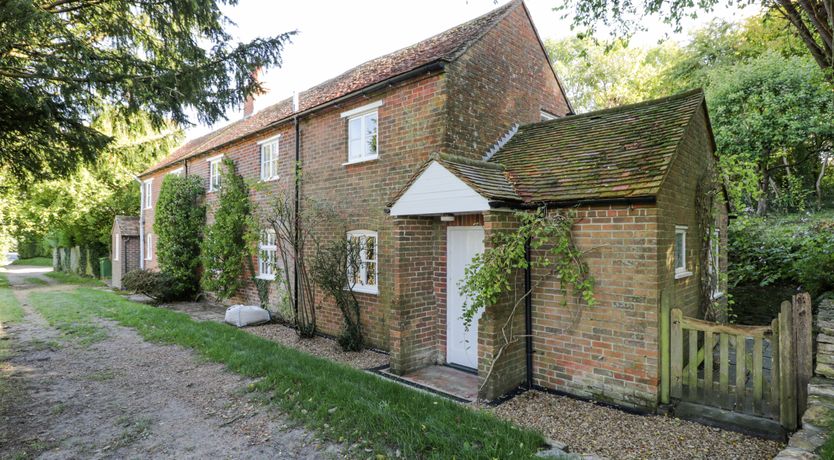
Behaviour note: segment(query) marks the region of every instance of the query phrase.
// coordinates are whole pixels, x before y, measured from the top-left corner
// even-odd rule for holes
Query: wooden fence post
[[[661,293],[661,326],[660,330],[661,358],[661,367],[660,371],[661,381],[661,404],[670,404],[670,374],[671,370],[670,363],[670,320],[671,300],[668,289],[664,289]]]
[[[671,397],[680,399],[682,396],[682,374],[683,352],[683,339],[682,312],[678,309],[671,309],[671,320],[670,349],[671,353],[670,380],[670,391]]]
[[[793,335],[796,379],[796,390],[797,418],[801,417],[807,407],[807,387],[813,374],[812,316],[810,295],[806,293],[801,293],[793,296],[792,322],[793,326],[792,335]]]
[[[790,431],[796,430],[797,425],[797,415],[796,392],[795,388],[796,384],[796,378],[794,361],[793,342],[793,327],[792,302],[786,301],[781,304],[781,311],[779,315],[779,339],[780,389],[781,395],[780,406],[780,420],[783,427]]]

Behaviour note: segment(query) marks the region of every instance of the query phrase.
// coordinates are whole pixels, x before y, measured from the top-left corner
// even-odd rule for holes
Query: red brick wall
[[[587,206],[573,209],[578,220],[574,227],[574,241],[584,252],[591,273],[596,279],[594,294],[596,305],[589,307],[573,295],[563,296],[556,276],[543,277],[541,271],[534,270],[533,322],[534,334],[534,378],[536,384],[599,400],[640,407],[654,407],[657,395],[659,360],[659,307],[656,240],[657,228],[657,209],[654,205]]]
[[[447,73],[449,82],[448,125],[444,146],[447,152],[480,159],[514,124],[525,124],[541,121],[541,109],[558,116],[566,115],[569,109],[554,73],[543,50],[524,5],[519,3],[508,15],[448,67]]]

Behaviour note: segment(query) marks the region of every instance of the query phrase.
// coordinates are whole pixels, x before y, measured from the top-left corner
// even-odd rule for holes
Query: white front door
[[[447,227],[447,313],[446,362],[475,369],[478,368],[478,320],[483,312],[479,311],[474,317],[469,330],[465,329],[462,317],[464,298],[461,294],[458,285],[459,281],[463,279],[465,267],[471,262],[474,256],[484,251],[484,232],[483,227]]]

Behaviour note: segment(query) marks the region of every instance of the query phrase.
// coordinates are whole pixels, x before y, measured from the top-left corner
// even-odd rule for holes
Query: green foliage
[[[364,345],[364,339],[362,334],[360,316],[360,307],[353,290],[356,280],[351,274],[359,272],[359,254],[360,249],[355,241],[337,239],[323,246],[315,256],[312,269],[312,276],[317,285],[328,295],[332,297],[342,313],[344,321],[342,332],[338,338],[338,342],[344,351],[360,351]]]
[[[572,231],[574,218],[570,215],[541,208],[532,212],[519,212],[515,214],[519,225],[515,230],[495,233],[492,237],[492,245],[481,254],[477,255],[465,269],[465,275],[459,286],[461,294],[467,299],[464,306],[463,317],[467,329],[478,311],[495,304],[500,297],[513,291],[515,278],[520,270],[533,269],[537,279],[548,279],[551,275],[557,277],[563,296],[563,303],[567,303],[569,294],[577,295],[590,307],[594,305],[594,278],[590,275],[582,252],[573,244]],[[522,291],[515,305],[532,293]],[[525,257],[528,243],[531,253],[530,261]]]
[[[590,38],[573,37],[560,40],[546,40],[545,45],[549,58],[558,74],[562,78],[568,97],[574,108],[580,112],[609,108],[621,105],[639,102],[649,98],[669,95],[668,91],[660,77],[675,60],[681,51],[672,43],[649,49],[631,46],[619,39],[608,43],[602,43]]]
[[[834,216],[827,214],[815,217],[807,215],[798,214],[778,218],[764,218],[742,217],[733,221],[730,226],[728,249],[729,263],[728,276],[731,286],[757,285],[761,286],[782,285],[801,287],[815,295],[834,289],[834,227]]]
[[[83,0],[46,2],[6,1],[0,11],[0,105],[0,167],[19,179],[50,179],[71,174],[80,162],[92,163],[112,141],[111,137],[88,122],[110,109],[117,118],[125,119],[144,111],[158,128],[168,119],[180,125],[189,123],[186,111],[192,108],[200,121],[209,124],[223,118],[227,109],[240,106],[247,96],[261,90],[255,75],[256,68],[281,65],[281,52],[293,32],[241,43],[224,29],[229,23],[222,11],[223,6],[236,4],[236,0],[211,0],[207,1],[169,0],[154,1],[128,0],[101,1]]]
[[[23,265],[36,266],[51,267],[53,262],[52,257],[34,257],[36,258],[23,259],[23,258],[13,261],[10,265]]]
[[[200,263],[200,244],[205,218],[205,206],[203,202],[204,189],[201,177],[183,176],[169,174],[164,177],[155,213],[155,220],[153,228],[156,238],[156,252],[160,269],[172,279],[171,287],[174,297],[185,298],[196,294],[199,285],[198,270]]]
[[[235,170],[234,162],[230,159],[223,159],[222,186],[219,192],[218,204],[214,214],[214,222],[207,230],[201,246],[202,253],[203,273],[201,282],[204,289],[216,294],[219,299],[227,299],[236,293],[243,284],[243,270],[246,259],[251,257],[250,249],[252,245],[248,241],[249,229],[252,220],[249,199],[249,190],[244,180]]]
[[[138,269],[130,271],[123,276],[122,280],[122,284],[125,290],[142,294],[147,296],[159,303],[174,299],[176,293],[172,290],[173,280],[170,276],[163,272],[159,272],[141,269]]]

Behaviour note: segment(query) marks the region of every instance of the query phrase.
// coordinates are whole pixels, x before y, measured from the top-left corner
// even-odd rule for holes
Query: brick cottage
[[[250,193],[254,203],[264,202],[273,190],[294,190],[294,168],[300,164],[299,207],[314,201],[332,203],[348,211],[349,235],[337,235],[329,228],[316,229],[324,238],[360,238],[365,244],[360,280],[356,287],[364,330],[371,345],[389,351],[391,371],[401,375],[438,363],[473,369],[483,380],[500,345],[501,328],[511,307],[509,296],[487,311],[466,331],[460,317],[463,301],[456,287],[470,258],[490,245],[493,232],[514,228],[514,211],[547,205],[551,212],[569,208],[579,219],[573,231],[577,245],[584,250],[595,282],[596,305],[588,309],[571,297],[563,299],[557,280],[541,279],[531,298],[532,354],[528,363],[523,339],[506,350],[479,395],[490,400],[531,379],[534,385],[648,410],[657,407],[659,395],[659,318],[661,290],[689,314],[698,315],[703,295],[699,281],[702,270],[723,267],[723,250],[704,257],[696,205],[699,181],[715,162],[714,145],[702,92],[696,91],[634,105],[579,115],[574,114],[524,4],[516,0],[487,14],[414,45],[367,62],[296,96],[253,113],[249,103],[243,119],[189,142],[143,173],[143,266],[155,270],[154,208],[164,176],[174,173],[204,178],[210,222],[222,158],[231,158],[244,178],[265,183]],[[323,334],[338,335],[343,321],[336,305],[319,298],[318,327]],[[249,282],[233,301],[258,304],[257,289]],[[718,230],[723,241],[727,209],[718,206]],[[268,264],[255,262],[260,277],[274,277]],[[275,245],[262,241],[260,257],[270,258]],[[524,315],[517,315],[518,330],[524,331]],[[716,260],[711,268],[702,267],[702,260]]]

